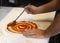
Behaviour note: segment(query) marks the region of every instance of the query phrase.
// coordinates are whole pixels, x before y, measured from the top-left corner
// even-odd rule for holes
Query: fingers
[[[31,38],[45,38],[45,37],[43,33],[45,32],[38,30],[40,29],[34,29],[32,30],[27,30],[26,33],[25,31],[23,35],[26,37]]]
[[[23,35],[29,38],[35,38],[36,36],[36,34],[31,30],[27,30],[29,31],[26,31]]]
[[[27,5],[25,8],[27,13],[30,14],[32,14],[32,9],[33,11],[32,6],[33,5]]]
[[[37,7],[33,5],[29,5],[24,8],[26,8],[26,12],[29,14],[37,14],[39,12],[38,7]]]
[[[29,8],[26,8],[25,10],[28,14],[32,14],[32,13]]]

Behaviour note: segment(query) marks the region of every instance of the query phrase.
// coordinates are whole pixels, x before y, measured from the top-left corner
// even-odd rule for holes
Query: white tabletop
[[[12,9],[12,7],[0,7],[0,22]]]

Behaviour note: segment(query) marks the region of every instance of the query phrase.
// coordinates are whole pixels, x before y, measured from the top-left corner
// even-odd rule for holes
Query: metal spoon
[[[16,20],[24,13],[25,9],[24,9],[16,19],[12,22],[7,25],[8,26],[12,26],[16,25]]]

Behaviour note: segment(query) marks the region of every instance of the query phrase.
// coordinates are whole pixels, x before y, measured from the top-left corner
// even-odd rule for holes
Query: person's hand
[[[23,35],[29,38],[46,38],[45,34],[45,30],[35,29],[31,30],[27,30],[26,33],[25,31]]]
[[[28,5],[24,8],[26,8],[26,12],[29,14],[39,14],[40,13],[39,9],[40,10],[39,8],[33,5]]]

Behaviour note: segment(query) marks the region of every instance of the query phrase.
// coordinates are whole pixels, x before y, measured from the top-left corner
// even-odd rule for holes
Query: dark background
[[[13,0],[16,2],[12,3],[8,1],[10,0],[0,0],[0,3],[2,3],[2,6],[7,6],[16,7],[21,6],[25,6],[29,4],[31,4],[37,6],[42,5],[46,3],[50,2],[50,0]]]

